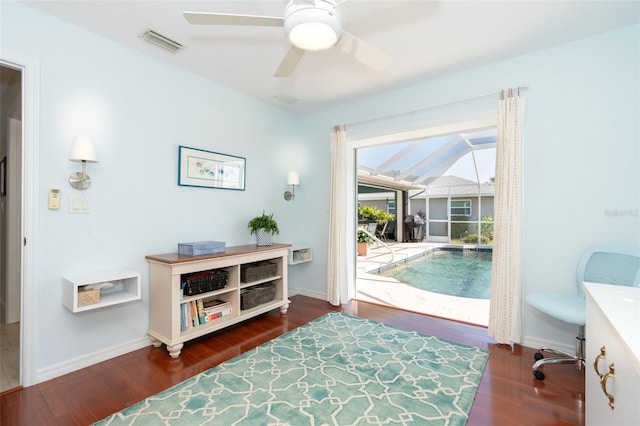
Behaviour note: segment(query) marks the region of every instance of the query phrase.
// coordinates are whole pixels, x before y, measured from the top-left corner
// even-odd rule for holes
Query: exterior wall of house
[[[430,236],[444,237],[448,237],[448,222],[429,222],[427,228],[427,235]],[[427,239],[428,241],[428,236]]]
[[[481,200],[481,215],[484,216],[488,216],[495,217],[494,214],[494,197],[492,196],[490,197],[482,197]]]
[[[448,219],[448,199],[444,198],[436,199],[438,198],[429,199],[428,206],[428,218],[431,219],[444,220]]]
[[[449,220],[448,198],[429,198],[428,204],[428,208],[423,208],[422,200],[414,200],[411,206],[411,214],[415,216],[420,209],[424,212],[429,220],[428,227],[428,234],[431,236],[443,237],[448,236],[448,232],[449,224],[445,222],[439,222],[439,220]],[[471,215],[465,219],[469,221],[478,221],[478,197],[452,197],[452,201],[459,200],[471,200]],[[494,216],[494,210],[493,206],[494,196],[481,197],[482,209],[480,213],[483,216]],[[468,234],[477,233],[477,226],[474,224],[468,224]]]
[[[432,198],[428,200],[428,211],[425,211],[428,223],[426,229],[427,235],[429,236],[448,237],[448,222],[433,222],[432,220],[448,220],[448,198]]]
[[[448,216],[448,198],[430,198],[428,203],[429,217],[431,219],[447,220]],[[494,196],[483,196],[481,199],[481,216],[494,216]],[[471,200],[471,214],[468,218],[469,221],[478,220],[478,197],[452,197],[452,201],[457,200]],[[411,207],[411,214],[416,215],[419,210],[421,210],[426,213],[426,209],[422,207],[422,202],[414,202]]]

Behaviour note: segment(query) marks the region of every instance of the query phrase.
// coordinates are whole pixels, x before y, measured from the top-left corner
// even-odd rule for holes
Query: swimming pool
[[[421,257],[407,262],[398,264],[393,267],[379,272],[380,275],[390,277],[419,289],[460,297],[479,299],[489,299],[490,295],[492,260],[492,251],[447,250],[436,249]]]

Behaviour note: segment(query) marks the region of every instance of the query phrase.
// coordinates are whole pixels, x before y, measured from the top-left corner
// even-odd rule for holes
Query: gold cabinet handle
[[[598,368],[599,362],[600,360],[605,359],[606,355],[606,349],[604,345],[600,350],[600,354],[595,358],[594,364],[594,368],[596,373],[600,378],[602,381],[603,376],[604,375],[599,372],[599,366]]]
[[[609,405],[612,410],[615,408],[615,400],[614,395],[609,394],[606,387],[608,378],[614,378],[615,376],[615,365],[612,363],[609,368],[609,373],[606,374],[602,376],[601,381],[601,386],[604,393],[609,400]]]

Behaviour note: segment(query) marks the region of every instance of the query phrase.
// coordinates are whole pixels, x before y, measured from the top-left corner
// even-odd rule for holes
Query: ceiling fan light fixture
[[[284,26],[286,34],[293,45],[304,50],[324,50],[333,46],[339,39],[342,29],[341,23],[335,11],[335,7],[332,3],[322,0],[318,0],[314,5],[304,4],[297,4],[293,1],[290,1],[286,9]]]
[[[322,22],[303,22],[294,27],[289,34],[289,38],[292,44],[297,47],[304,50],[324,50],[333,46],[337,41],[338,37],[334,29],[330,26]]]

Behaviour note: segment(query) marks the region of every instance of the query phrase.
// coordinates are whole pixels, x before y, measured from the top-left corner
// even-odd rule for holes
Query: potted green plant
[[[357,231],[357,251],[359,256],[367,256],[367,249],[369,244],[376,241],[367,233],[362,229],[359,228]]]
[[[279,234],[279,230],[277,222],[273,218],[273,214],[268,215],[263,211],[262,215],[255,217],[249,221],[248,226],[251,232],[251,235],[256,234],[257,242],[257,246],[268,246],[272,245],[270,236]]]

